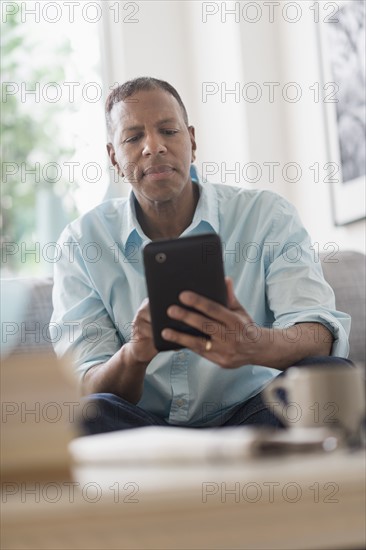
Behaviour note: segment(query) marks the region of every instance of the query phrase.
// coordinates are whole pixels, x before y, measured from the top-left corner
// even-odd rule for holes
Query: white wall
[[[328,243],[365,252],[365,221],[341,227],[335,227],[332,218],[329,184],[323,181],[326,175],[322,167],[328,161],[324,120],[324,104],[314,101],[314,92],[309,87],[320,81],[320,64],[314,13],[309,8],[313,3],[301,2],[301,17],[297,23],[289,23],[286,19],[295,19],[296,15],[287,2],[282,1],[274,13],[274,21],[270,22],[268,2],[244,2],[151,1],[135,3],[139,11],[134,15],[135,23],[122,22],[114,23],[111,7],[115,2],[104,2],[104,44],[108,57],[105,64],[105,79],[109,86],[137,76],[148,75],[168,80],[177,88],[187,107],[191,122],[196,128],[198,147],[198,168],[212,181],[219,181],[256,188],[268,188],[283,195],[295,204],[314,241],[319,243],[319,249],[324,250]],[[281,172],[288,163],[296,163],[301,167],[302,177],[298,182],[287,182]],[[302,93],[301,100],[292,103],[282,97],[282,91],[288,82],[295,82]],[[319,162],[320,182],[315,181],[314,172],[309,167]],[[270,167],[264,163],[280,163],[273,171],[274,179],[270,182]],[[249,102],[256,90],[260,90],[262,97],[258,102]],[[276,83],[273,101],[269,100],[270,85],[265,83]],[[287,180],[296,176],[295,170],[289,168]],[[224,92],[236,89],[239,95]],[[253,181],[257,173],[262,175],[257,182]],[[296,89],[289,87],[287,93],[292,94]],[[128,11],[120,13],[127,20]],[[211,95],[203,94],[203,90],[212,91]],[[253,168],[248,167],[250,162],[257,163]],[[246,173],[250,181],[242,181]]]
[[[309,89],[315,84],[322,88],[321,62],[318,43],[319,33],[324,33],[324,23],[320,12],[320,22],[314,25],[314,12],[303,9],[303,16],[298,24],[287,24],[282,20],[278,26],[277,43],[279,47],[279,63],[282,82],[293,82],[300,83],[303,95],[299,102],[293,104],[286,102],[282,103],[281,118],[283,131],[281,140],[284,148],[285,162],[294,161],[301,166],[303,175],[298,183],[286,184],[285,195],[298,209],[304,222],[316,242],[324,249],[327,243],[334,243],[341,248],[349,248],[365,252],[365,221],[354,223],[347,226],[334,227],[331,209],[331,185],[325,181],[327,174],[322,167],[329,161],[339,160],[328,156],[327,139],[324,114],[326,105],[321,101],[315,101],[314,90]],[[308,169],[315,163],[319,164],[319,181],[315,180],[314,170]]]

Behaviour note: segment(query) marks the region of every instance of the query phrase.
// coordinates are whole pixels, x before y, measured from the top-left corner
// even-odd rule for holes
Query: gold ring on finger
[[[208,352],[212,349],[212,343],[211,339],[207,339],[206,342],[205,347],[205,351]]]

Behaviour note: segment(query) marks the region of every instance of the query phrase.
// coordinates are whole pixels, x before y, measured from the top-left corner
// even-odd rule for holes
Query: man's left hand
[[[226,276],[227,296],[227,307],[190,291],[185,291],[180,294],[179,298],[183,305],[194,308],[197,313],[175,305],[168,308],[168,315],[172,318],[180,321],[203,332],[208,337],[195,336],[169,329],[164,329],[162,337],[188,348],[224,368],[236,368],[246,364],[255,364],[255,357],[259,351],[261,335],[264,329],[255,324],[244,308],[237,299],[234,293],[232,280]]]

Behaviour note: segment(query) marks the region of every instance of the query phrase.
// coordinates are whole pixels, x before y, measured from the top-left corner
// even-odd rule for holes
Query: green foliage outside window
[[[2,272],[6,274],[25,271],[29,274],[37,272],[37,258],[31,255],[27,256],[26,267],[20,253],[9,254],[9,250],[15,250],[22,243],[31,248],[37,240],[37,217],[39,213],[36,207],[37,194],[41,189],[48,190],[59,199],[60,208],[64,210],[69,220],[78,215],[70,192],[73,185],[63,176],[57,178],[52,167],[53,163],[61,164],[74,154],[75,148],[60,129],[61,117],[70,116],[75,108],[73,104],[60,101],[56,103],[44,101],[41,94],[38,102],[34,100],[34,94],[26,94],[27,90],[36,89],[37,83],[42,90],[42,83],[61,82],[65,80],[65,68],[70,52],[70,44],[67,38],[50,41],[30,28],[28,23],[22,23],[18,13],[1,23],[2,96],[1,101],[1,160],[2,166],[1,211],[0,223],[1,231]]]

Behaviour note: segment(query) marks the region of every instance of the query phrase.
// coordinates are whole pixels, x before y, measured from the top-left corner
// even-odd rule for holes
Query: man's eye
[[[166,129],[162,129],[162,133],[166,135],[173,135],[179,132],[177,131],[179,130]]]
[[[126,139],[125,142],[126,143],[131,143],[135,142],[139,139],[140,135],[136,135]]]

